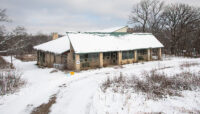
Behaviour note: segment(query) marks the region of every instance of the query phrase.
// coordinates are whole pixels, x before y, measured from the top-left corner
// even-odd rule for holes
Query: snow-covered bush
[[[10,70],[6,70],[0,71],[0,95],[4,95],[8,93],[12,93],[16,91],[19,87],[25,83],[26,82],[22,80],[21,77],[21,73],[18,71],[14,69],[14,70],[12,69],[8,69]]]
[[[151,71],[142,73],[141,76],[132,76],[132,78],[126,78],[121,75],[118,77],[111,80],[112,79],[109,79],[102,84],[101,89],[105,93],[107,89],[111,89],[114,92],[122,93],[133,92],[141,92],[145,94],[148,99],[156,99],[163,98],[167,96],[181,96],[181,91],[186,90],[199,90],[200,88],[200,78],[199,73],[195,73],[187,72],[184,71],[178,74],[176,74],[172,76],[168,76],[167,74],[163,73],[158,73],[154,70]],[[136,77],[145,77],[142,79],[140,79]]]

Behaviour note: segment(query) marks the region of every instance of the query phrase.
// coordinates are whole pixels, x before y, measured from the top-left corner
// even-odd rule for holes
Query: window
[[[43,64],[45,61],[45,53],[44,52],[40,52],[40,59]]]
[[[138,56],[138,60],[140,61],[141,60],[145,60],[144,54],[145,56],[147,53],[147,49],[140,49],[142,50],[137,50]]]
[[[125,52],[122,52],[122,59],[128,59],[128,55],[127,51],[123,51]]]
[[[122,54],[122,59],[133,59],[134,57],[134,51],[123,51]]]
[[[158,49],[152,49],[152,54],[153,56],[157,56],[158,52]]]
[[[89,54],[80,54],[80,57],[81,67],[84,68],[90,67],[90,63],[91,61],[95,61],[98,60],[99,56],[99,54],[97,53],[91,53]]]
[[[143,50],[139,50],[137,51],[138,55],[143,55],[147,54],[147,50],[145,49],[141,49]]]
[[[88,58],[88,54],[80,54],[80,59],[83,59]]]
[[[65,65],[67,63],[67,59],[68,55],[66,54],[62,54],[61,56],[62,60],[64,63]]]
[[[129,51],[129,57],[130,59],[134,58],[134,51]]]
[[[37,53],[37,61],[39,61],[40,52],[38,50]]]
[[[103,53],[103,59],[110,59],[111,53],[109,52],[105,52],[107,53]]]
[[[86,63],[82,63],[82,67],[84,68],[85,67],[89,67],[89,63],[87,61]]]
[[[80,60],[81,62],[85,62],[95,60],[99,58],[99,54],[97,53],[92,53],[90,54],[80,54]]]
[[[88,57],[89,61],[95,60],[99,58],[99,54],[97,53],[91,53],[93,54],[88,54]]]

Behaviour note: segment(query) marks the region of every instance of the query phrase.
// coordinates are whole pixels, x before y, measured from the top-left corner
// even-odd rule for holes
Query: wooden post
[[[159,60],[162,59],[162,51],[160,47],[158,50],[158,58]]]
[[[120,51],[118,52],[116,53],[118,53],[117,56],[117,64],[120,65],[122,64],[122,52]]]
[[[41,64],[40,63],[40,53],[38,49],[37,54],[37,65]]]
[[[47,67],[48,61],[47,63],[48,57],[47,52],[44,52],[45,56],[45,65],[43,65]]]
[[[10,68],[13,69],[13,56],[12,58],[13,55],[11,53],[11,61]]]
[[[75,69],[76,71],[80,71],[80,55],[79,54],[75,54]]]
[[[50,67],[50,60],[51,62],[50,57],[49,55],[51,54],[48,52],[46,52],[46,66],[49,67]]]
[[[137,56],[138,58],[137,54],[137,50],[134,50],[134,62],[137,62],[138,60],[138,59]]]
[[[101,53],[103,52],[99,53],[99,67],[102,68],[103,66],[103,53]]]
[[[150,52],[150,49],[147,49],[147,61],[150,61],[151,56],[150,58],[151,55]]]
[[[152,56],[153,52],[152,51],[152,47],[150,50],[150,60],[152,60]]]

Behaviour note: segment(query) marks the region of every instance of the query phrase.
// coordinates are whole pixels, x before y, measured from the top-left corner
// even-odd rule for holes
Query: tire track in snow
[[[99,85],[98,80],[105,77],[102,77],[102,75],[95,74],[91,74],[93,75],[87,76],[78,80],[74,80],[69,83],[68,83],[66,88],[61,88],[60,92],[57,97],[57,103],[52,106],[51,110],[52,110],[51,114],[61,113],[72,114],[89,114],[91,106],[92,106],[93,97],[95,93],[98,89]]]

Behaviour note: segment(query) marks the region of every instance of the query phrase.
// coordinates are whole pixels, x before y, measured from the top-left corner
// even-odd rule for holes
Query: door
[[[111,55],[112,64],[116,64],[117,62],[117,52],[112,52]]]
[[[62,62],[64,69],[67,69],[67,54],[63,54],[62,57]]]

